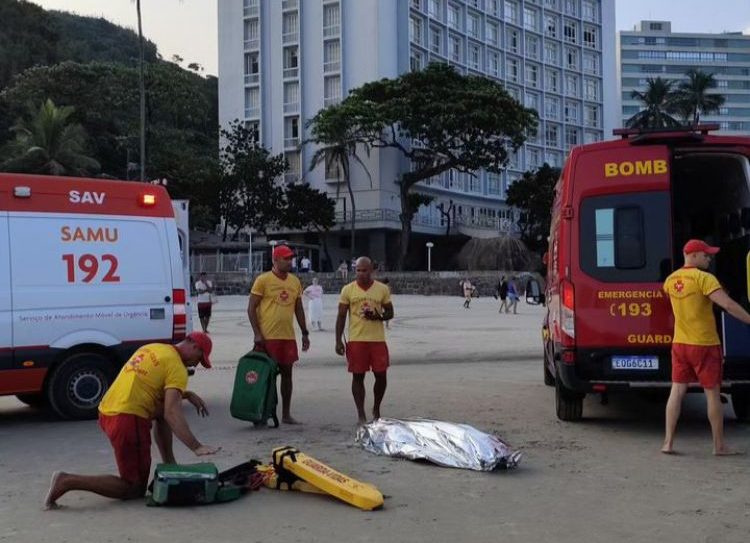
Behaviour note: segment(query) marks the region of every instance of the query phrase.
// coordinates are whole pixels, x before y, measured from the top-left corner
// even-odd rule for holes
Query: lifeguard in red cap
[[[664,290],[669,295],[674,315],[675,323],[671,355],[672,361],[672,388],[666,408],[666,434],[661,452],[668,454],[674,453],[673,443],[676,426],[680,415],[682,401],[690,383],[697,382],[703,387],[707,400],[708,416],[713,436],[713,454],[718,455],[738,454],[725,445],[723,432],[723,411],[720,394],[723,360],[722,352],[713,312],[713,302],[732,316],[750,325],[750,315],[726,294],[714,275],[706,271],[719,248],[710,246],[702,240],[692,239],[683,246],[684,266],[670,275],[664,283]]]
[[[164,463],[176,463],[172,446],[173,434],[199,457],[217,452],[220,448],[202,445],[192,433],[182,413],[181,403],[184,398],[194,405],[201,417],[208,415],[206,404],[196,393],[187,390],[188,378],[187,368],[201,364],[207,368],[211,368],[210,357],[212,342],[209,336],[202,332],[193,332],[177,345],[154,343],[139,348],[124,365],[99,405],[99,424],[113,447],[119,475],[79,475],[55,471],[45,502],[47,508],[56,508],[58,498],[72,490],[84,490],[111,498],[124,500],[142,497],[145,493],[150,474],[151,458],[151,425],[155,419],[154,437]]]
[[[309,336],[301,297],[303,289],[298,278],[290,273],[294,253],[287,245],[278,245],[272,252],[273,269],[257,277],[251,289],[247,312],[253,330],[255,349],[265,352],[279,364],[281,378],[282,422],[289,424],[297,424],[290,411],[293,386],[292,381],[292,366],[298,359],[297,345],[293,322],[295,315],[302,334],[302,351],[309,350]]]

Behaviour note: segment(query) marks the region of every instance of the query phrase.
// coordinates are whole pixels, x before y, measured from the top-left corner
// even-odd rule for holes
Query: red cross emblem
[[[674,285],[675,290],[679,293],[681,293],[683,290],[685,286],[682,280],[677,280]]]
[[[134,370],[137,370],[139,365],[143,360],[144,359],[144,355],[142,353],[135,356],[128,362],[128,366]]]
[[[284,290],[280,293],[279,297],[281,301],[285,302],[288,300],[289,296],[288,292]]]

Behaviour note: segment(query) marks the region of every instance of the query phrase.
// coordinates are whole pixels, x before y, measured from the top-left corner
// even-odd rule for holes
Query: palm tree
[[[89,175],[99,170],[100,166],[96,160],[84,154],[87,136],[82,126],[71,122],[70,118],[74,111],[72,107],[56,107],[52,100],[48,99],[35,112],[32,108],[30,119],[18,121],[11,129],[15,134],[15,138],[7,146],[5,155],[9,157],[0,167],[6,171],[55,175],[69,175],[80,176]]]
[[[144,40],[142,30],[141,3],[140,0],[136,0],[137,17],[138,21],[139,49],[139,82],[140,104],[140,180],[145,182],[145,162],[146,158],[145,131],[146,118],[145,101],[144,53]]]
[[[673,91],[674,81],[657,78],[648,78],[645,92],[633,90],[630,97],[641,101],[644,108],[626,121],[627,126],[633,128],[669,128],[682,126],[671,114],[677,111]]]
[[[718,112],[720,108],[724,103],[726,99],[723,95],[709,92],[718,86],[713,74],[708,74],[697,69],[691,69],[686,72],[687,80],[681,83],[675,93],[675,101],[687,115],[694,125],[698,124],[701,114],[707,114]]]
[[[345,107],[339,104],[331,106],[318,112],[308,123],[312,136],[302,144],[311,143],[318,146],[312,157],[309,170],[312,171],[322,163],[328,172],[335,168],[337,181],[336,190],[337,199],[339,195],[341,180],[346,186],[350,197],[351,207],[350,236],[350,259],[355,258],[355,233],[356,205],[351,180],[351,159],[355,160],[364,170],[372,183],[372,179],[367,167],[357,153],[357,146],[361,144],[369,157],[370,147],[365,143],[357,140],[346,125],[338,121],[344,116],[333,114],[334,108]]]

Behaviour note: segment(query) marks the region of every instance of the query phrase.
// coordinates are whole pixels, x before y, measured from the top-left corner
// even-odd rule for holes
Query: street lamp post
[[[427,270],[429,272],[431,272],[431,251],[434,246],[434,242],[428,242],[426,243],[427,251],[427,255],[428,259]]]

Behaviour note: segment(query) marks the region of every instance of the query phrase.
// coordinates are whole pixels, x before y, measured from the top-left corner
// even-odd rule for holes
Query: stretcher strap
[[[273,466],[277,476],[276,485],[276,489],[280,489],[285,485],[287,490],[291,490],[294,483],[302,479],[284,467],[284,459],[287,458],[296,463],[296,455],[299,451],[291,447],[285,447],[274,452],[273,459]]]

